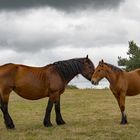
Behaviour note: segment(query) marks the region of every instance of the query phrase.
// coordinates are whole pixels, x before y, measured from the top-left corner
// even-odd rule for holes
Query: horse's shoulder
[[[129,72],[125,71],[123,71],[118,74],[121,76],[118,76],[124,78],[125,76],[129,74]]]

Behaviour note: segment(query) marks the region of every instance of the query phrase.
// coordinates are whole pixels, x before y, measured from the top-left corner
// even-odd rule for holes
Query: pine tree
[[[119,55],[118,60],[118,65],[121,66],[125,66],[125,70],[129,71],[132,70],[137,69],[135,68],[140,68],[140,47],[137,46],[135,42],[134,44],[134,41],[130,41],[129,44],[129,48],[127,54],[129,57],[130,58],[121,58]]]

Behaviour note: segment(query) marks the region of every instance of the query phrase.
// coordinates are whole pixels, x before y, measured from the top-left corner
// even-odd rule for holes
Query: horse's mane
[[[122,69],[115,66],[111,64],[105,63],[104,64],[110,67],[113,71],[118,72],[123,72],[123,70]]]
[[[55,62],[53,63],[56,67],[56,69],[61,76],[62,77],[66,80],[72,78],[78,74],[82,72],[83,65],[81,61],[79,61],[83,59],[81,58],[77,59],[79,58],[75,59],[71,59],[62,61]]]

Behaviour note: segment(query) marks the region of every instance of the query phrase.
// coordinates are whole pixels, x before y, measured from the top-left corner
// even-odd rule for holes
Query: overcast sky
[[[140,0],[0,0],[0,64],[9,63],[7,62],[21,63],[29,65],[38,66],[42,66],[60,60],[73,58],[78,57],[85,57],[87,53],[96,66],[99,60],[103,59],[109,63],[117,65],[117,57],[119,56],[126,57],[126,53],[128,49],[128,41],[134,40],[139,46],[140,42]]]

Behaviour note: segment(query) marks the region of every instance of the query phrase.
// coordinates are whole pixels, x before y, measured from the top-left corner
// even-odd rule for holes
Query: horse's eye
[[[97,71],[100,72],[100,70]]]

